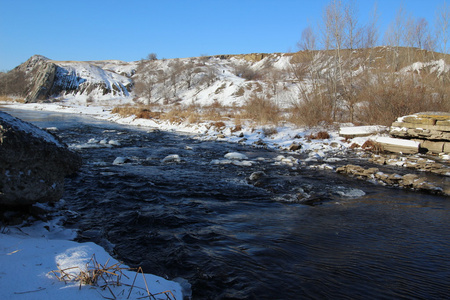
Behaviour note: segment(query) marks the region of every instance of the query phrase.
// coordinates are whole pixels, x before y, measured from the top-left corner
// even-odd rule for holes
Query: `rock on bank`
[[[60,199],[64,190],[64,177],[77,171],[81,166],[81,157],[67,148],[58,138],[48,132],[37,127],[30,123],[23,121],[4,112],[0,112],[0,206],[24,206],[39,202],[53,202]]]

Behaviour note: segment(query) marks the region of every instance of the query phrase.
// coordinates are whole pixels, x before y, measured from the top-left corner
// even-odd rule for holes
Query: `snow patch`
[[[227,159],[234,160],[244,160],[249,158],[245,155],[241,153],[235,152],[231,152],[224,155],[226,156],[223,156]]]
[[[163,160],[162,158],[162,163],[180,163],[181,161],[181,159],[179,155],[177,154],[173,154],[166,156]]]

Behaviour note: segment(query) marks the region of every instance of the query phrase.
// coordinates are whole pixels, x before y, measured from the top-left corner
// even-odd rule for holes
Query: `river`
[[[382,186],[346,177],[329,170],[313,170],[301,165],[294,167],[276,163],[279,152],[232,143],[201,141],[190,135],[120,125],[77,115],[43,112],[7,110],[12,114],[42,127],[58,127],[56,134],[73,149],[82,155],[84,163],[79,173],[66,179],[64,199],[67,207],[67,227],[79,229],[79,241],[93,241],[103,246],[114,256],[131,266],[142,266],[144,271],[171,279],[184,277],[192,286],[192,299],[363,299],[372,298],[443,299],[450,295],[450,201],[447,197]],[[224,163],[224,155],[231,152],[245,154],[250,165]],[[360,160],[362,165],[368,162],[348,153],[337,165]],[[264,179],[255,183],[247,179],[255,171],[264,171]],[[177,154],[181,161],[168,162],[163,159],[172,154]],[[310,200],[308,206],[300,202],[306,197]],[[119,156],[125,163],[113,164]]]

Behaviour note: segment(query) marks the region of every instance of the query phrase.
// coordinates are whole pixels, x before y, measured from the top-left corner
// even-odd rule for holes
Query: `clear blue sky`
[[[35,54],[40,54],[55,60],[98,60],[115,59],[127,61],[138,60],[153,52],[160,58],[192,57],[201,55],[234,54],[260,52],[279,52],[298,51],[296,44],[300,38],[302,30],[310,24],[314,26],[320,21],[323,9],[328,4],[329,0],[196,0],[161,0],[157,1],[131,0],[127,1],[79,0],[75,1],[55,0],[0,0],[0,71],[10,70]],[[359,12],[359,23],[365,23],[376,1],[378,6],[380,34],[382,36],[388,23],[393,20],[402,0],[356,0]],[[416,18],[425,18],[433,26],[436,8],[443,4],[444,0],[403,0],[403,7]]]

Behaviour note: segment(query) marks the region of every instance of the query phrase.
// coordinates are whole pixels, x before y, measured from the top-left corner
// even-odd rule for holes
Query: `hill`
[[[27,102],[45,101],[49,102],[60,101],[85,105],[94,104],[112,106],[127,104],[139,105],[143,109],[150,110],[157,105],[160,111],[176,107],[194,107],[203,109],[210,107],[239,108],[243,118],[258,118],[258,114],[270,112],[276,116],[265,121],[275,122],[282,117],[292,122],[304,125],[339,122],[390,124],[399,116],[426,110],[450,111],[450,102],[448,90],[450,60],[448,55],[413,48],[393,47],[378,47],[370,49],[315,51],[303,51],[295,53],[252,54],[208,56],[181,59],[143,60],[135,62],[109,61],[56,61],[37,55],[7,73],[0,74],[0,95],[22,97]]]

